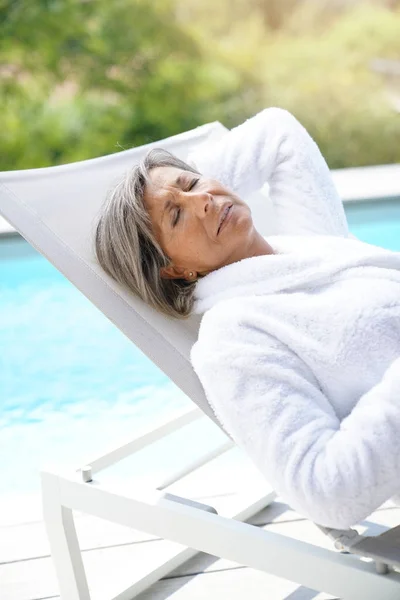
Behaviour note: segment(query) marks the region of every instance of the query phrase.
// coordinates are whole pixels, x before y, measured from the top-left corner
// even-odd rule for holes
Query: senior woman
[[[282,109],[268,108],[236,128],[214,146],[194,156],[196,169],[162,150],[151,151],[112,192],[97,223],[96,256],[106,272],[156,308],[173,317],[185,317],[192,312],[203,314],[198,338],[190,357],[216,416],[239,446],[246,452],[277,492],[298,512],[324,526],[344,529],[357,523],[400,490],[400,254],[350,239],[345,215],[326,164],[315,143],[292,115]],[[255,228],[249,208],[243,199],[268,182],[279,234],[264,238]]]

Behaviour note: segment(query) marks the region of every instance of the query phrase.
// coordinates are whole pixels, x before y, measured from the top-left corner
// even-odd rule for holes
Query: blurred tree
[[[348,11],[327,30],[316,32],[307,26],[303,32],[300,28],[301,19],[293,14],[297,35],[280,35],[265,48],[265,59],[263,70],[266,104],[277,104],[293,112],[303,123],[315,138],[332,168],[385,163],[400,162],[400,115],[388,100],[383,80],[370,68],[374,58],[400,59],[400,14],[372,6],[362,6]],[[304,15],[305,6],[300,9]]]
[[[33,167],[81,159],[162,138],[210,120],[233,96],[240,95],[240,82],[230,65],[207,63],[193,38],[177,23],[172,0],[155,0],[151,4],[145,0],[34,0],[2,0],[0,7],[0,56],[1,64],[0,95],[3,107],[0,134],[0,160],[2,169]]]
[[[291,12],[302,0],[250,0],[254,7],[258,8],[266,26],[267,27],[273,30],[281,29]]]
[[[400,116],[394,108],[393,98],[388,96],[384,79],[373,72],[371,65],[376,58],[400,60],[400,11],[387,9],[387,0],[372,0],[368,3],[361,3],[357,0],[301,0],[282,13],[281,26],[275,30],[265,25],[260,12],[263,2],[249,0],[221,1],[216,10],[212,11],[212,0],[202,0],[201,6],[194,0],[182,0],[186,8],[186,18],[196,24],[204,46],[223,53],[247,74],[251,73],[255,94],[248,106],[241,105],[241,109],[268,106],[280,106],[288,109],[299,118],[317,141],[332,168],[383,163],[400,162]],[[231,126],[239,122],[239,110],[227,124]]]
[[[385,80],[370,68],[376,59],[399,60],[400,0],[373,0],[360,4],[360,0],[201,0],[37,0],[0,0],[0,169],[35,167],[84,159],[156,140],[216,119],[231,127],[268,105],[287,107],[303,122],[317,140],[332,167],[400,161],[399,116],[385,94]]]

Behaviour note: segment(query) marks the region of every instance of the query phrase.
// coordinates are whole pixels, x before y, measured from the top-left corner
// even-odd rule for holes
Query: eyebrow
[[[174,183],[180,187],[182,187],[182,183],[185,176],[185,175],[181,173],[176,179]]]

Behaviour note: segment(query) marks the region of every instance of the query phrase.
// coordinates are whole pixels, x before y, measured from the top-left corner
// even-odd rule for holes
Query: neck
[[[273,249],[264,238],[258,231],[254,230],[254,234],[249,242],[246,246],[240,248],[240,252],[231,257],[228,261],[215,268],[217,268],[241,261],[241,260],[258,256],[269,255],[275,254]],[[211,269],[211,270],[200,272],[198,273],[200,277],[204,276],[216,269]]]
[[[249,245],[244,249],[243,256],[241,256],[241,259],[249,258],[257,256],[268,255],[274,254],[273,248],[269,244],[261,234],[256,230],[252,239]]]
[[[274,250],[259,232],[253,229],[253,235],[249,240],[248,244],[240,246],[237,252],[233,255],[230,258],[225,264],[220,266],[226,266],[233,263],[249,258],[266,255],[270,255],[274,254]]]

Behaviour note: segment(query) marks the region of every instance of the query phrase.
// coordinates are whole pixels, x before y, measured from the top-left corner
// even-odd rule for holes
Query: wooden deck
[[[219,600],[224,597],[235,600],[326,600],[335,598],[328,594],[316,592],[294,583],[224,560],[200,553],[191,560],[138,596],[137,600]],[[83,514],[76,514],[76,525],[93,600],[105,600],[113,597],[132,583],[136,576],[152,570],[177,547],[176,545],[124,527]],[[51,560],[49,547],[37,497],[36,508],[30,504],[30,514],[15,520],[9,512],[8,522],[0,502],[0,594],[1,600],[47,600],[59,598],[57,583]],[[241,491],[234,488],[239,480],[245,487],[247,478],[258,476],[245,458],[238,455],[237,464],[228,463],[226,459],[220,459],[174,485],[172,491],[215,506],[220,511],[237,501]],[[295,513],[284,503],[278,500],[249,520],[252,525],[331,549],[333,544],[315,525]],[[378,534],[388,528],[400,523],[400,509],[387,503],[358,528],[361,533]]]

